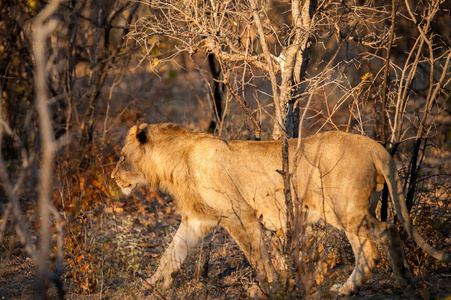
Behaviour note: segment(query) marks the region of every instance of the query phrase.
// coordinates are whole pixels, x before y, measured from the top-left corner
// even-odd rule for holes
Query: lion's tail
[[[403,189],[394,161],[387,152],[387,154],[390,158],[375,159],[380,164],[377,168],[383,175],[389,190],[393,204],[394,204],[397,215],[403,226],[412,239],[426,252],[438,260],[446,262],[451,262],[451,254],[439,251],[428,244],[424,238],[419,233],[415,226],[414,226],[406,205],[403,193]],[[389,163],[382,163],[383,161],[387,162],[388,159]]]

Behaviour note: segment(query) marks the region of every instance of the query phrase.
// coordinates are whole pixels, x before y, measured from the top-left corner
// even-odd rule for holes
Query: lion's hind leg
[[[339,284],[334,285],[330,290],[337,292],[341,295],[349,295],[357,291],[372,275],[380,259],[380,254],[377,248],[371,240],[363,238],[348,232],[345,232],[351,244],[355,258],[355,267],[351,275],[343,285]]]
[[[381,222],[375,219],[375,225],[369,228],[375,239],[381,246],[386,255],[388,256],[395,276],[401,289],[408,294],[413,290],[413,283],[411,279],[411,275],[406,263],[399,234],[395,225],[389,222]]]
[[[398,232],[395,226],[391,223],[380,221],[368,213],[361,218],[354,218],[354,222],[345,227],[348,238],[353,248],[356,260],[356,265],[353,272],[343,286],[334,286],[333,289],[339,292],[339,294],[349,295],[357,291],[371,276],[380,258],[380,254],[372,241],[378,243],[389,258],[396,278],[400,286],[404,291],[408,291],[412,286],[410,272],[406,266],[404,254]],[[362,220],[359,222],[355,222],[357,219]]]

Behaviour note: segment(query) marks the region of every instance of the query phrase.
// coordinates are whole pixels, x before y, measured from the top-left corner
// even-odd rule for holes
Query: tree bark
[[[45,54],[45,48],[49,34],[56,28],[57,24],[55,20],[49,20],[60,4],[61,0],[53,0],[39,14],[34,21],[35,34],[34,38],[34,53],[36,73],[35,82],[37,101],[37,110],[39,118],[39,127],[41,135],[41,143],[42,155],[41,160],[42,164],[39,185],[39,203],[40,225],[40,239],[38,268],[36,282],[35,299],[46,299],[46,293],[49,277],[50,239],[49,231],[50,223],[50,198],[51,192],[54,157],[56,150],[56,145],[54,139],[54,135],[51,124],[51,117],[48,105],[47,76],[47,60]]]
[[[209,53],[207,56],[211,75],[213,79],[213,106],[213,115],[214,113],[213,119],[210,123],[209,127],[208,132],[212,133],[215,132],[217,126],[222,120],[223,115],[222,100],[222,86],[220,82],[220,75],[221,73],[220,68],[217,67],[217,61],[214,53]]]
[[[383,146],[386,147],[387,138],[386,135],[387,111],[386,113],[387,99],[387,87],[390,65],[391,48],[392,48],[394,36],[394,29],[396,18],[396,0],[392,0],[392,13],[390,34],[389,43],[387,49],[385,65],[384,73],[384,77],[382,90],[381,109],[381,141]],[[385,183],[382,195],[381,217],[381,221],[386,221],[388,216],[388,188]],[[393,156],[395,152],[391,150],[392,156]],[[394,145],[391,146],[394,147]]]

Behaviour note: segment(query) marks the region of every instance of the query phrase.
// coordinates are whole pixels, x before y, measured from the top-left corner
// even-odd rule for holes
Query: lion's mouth
[[[122,192],[126,195],[130,195],[130,194],[132,191],[134,187],[133,184],[129,184],[123,187],[122,188]]]

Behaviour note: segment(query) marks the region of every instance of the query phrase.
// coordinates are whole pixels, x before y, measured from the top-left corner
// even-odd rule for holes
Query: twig
[[[381,136],[382,144],[385,146],[387,138],[386,137],[386,114],[387,92],[387,85],[389,73],[390,65],[391,48],[392,48],[394,37],[394,32],[396,16],[396,0],[392,0],[392,16],[391,23],[390,36],[387,49],[384,73],[382,90],[381,115]]]
[[[15,221],[15,228],[18,236],[24,246],[26,251],[35,262],[38,262],[38,255],[35,249],[35,245],[27,228],[25,220],[20,206],[19,199],[10,180],[8,175],[6,166],[3,157],[0,152],[0,179],[3,185],[6,195],[9,200],[11,204],[13,213],[13,217]],[[2,147],[2,143],[4,130],[5,126],[0,126],[0,150]],[[0,120],[2,117],[0,114]]]
[[[7,224],[9,219],[12,206],[11,202],[8,202],[7,206],[2,218],[1,217],[0,232],[0,242],[3,240],[4,234],[6,230]]]
[[[240,95],[236,94],[230,83],[227,72],[223,74],[224,78],[224,82],[226,86],[227,86],[229,91],[241,108],[249,118],[251,121],[254,127],[255,139],[259,140],[260,138],[260,134],[261,130],[260,126],[251,111],[248,109]]]
[[[260,42],[269,70],[269,76],[273,95],[273,99],[275,107],[275,120],[274,131],[273,136],[278,137],[282,136],[284,130],[285,130],[282,116],[281,105],[277,83],[274,68],[272,57],[268,48],[264,31],[263,27],[257,7],[255,0],[249,0],[252,10],[252,14],[256,25],[260,40]]]

